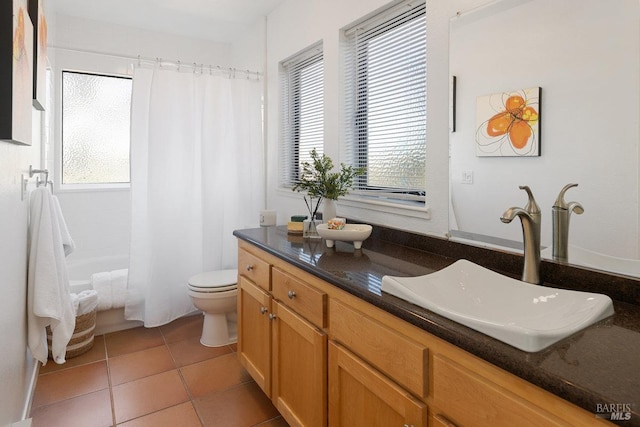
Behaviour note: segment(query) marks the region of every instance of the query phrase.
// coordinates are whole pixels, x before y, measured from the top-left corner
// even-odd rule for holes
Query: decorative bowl
[[[372,226],[367,224],[345,224],[344,228],[339,230],[335,229],[329,229],[327,224],[325,223],[317,225],[317,231],[320,236],[325,239],[327,247],[333,247],[335,241],[353,242],[355,249],[360,249],[363,241],[367,239],[371,234],[372,230]]]

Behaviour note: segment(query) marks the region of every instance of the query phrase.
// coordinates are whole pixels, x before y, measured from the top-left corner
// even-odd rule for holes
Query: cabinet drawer
[[[326,328],[326,307],[327,295],[281,270],[274,268],[272,278],[272,294],[274,298],[280,301],[285,305],[289,307],[318,327],[322,328]]]
[[[270,264],[250,253],[242,249],[239,249],[238,254],[238,273],[248,278],[257,285],[263,289],[269,291],[271,290],[270,283]]]
[[[549,413],[470,370],[441,355],[437,354],[433,358],[433,388],[434,404],[441,411],[445,418],[455,425],[466,425],[495,427],[500,426],[555,426],[564,424]]]
[[[366,361],[404,387],[420,397],[426,396],[428,387],[428,348],[422,344],[414,341],[336,300],[332,299],[330,305],[329,314],[330,334],[332,338],[342,343],[348,348]]]

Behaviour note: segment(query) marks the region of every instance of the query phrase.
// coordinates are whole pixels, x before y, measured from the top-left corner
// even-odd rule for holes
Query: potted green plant
[[[357,176],[364,174],[365,168],[359,167],[348,166],[341,162],[340,171],[334,172],[334,165],[332,159],[324,154],[319,155],[315,148],[310,152],[311,162],[302,162],[302,171],[300,179],[292,188],[293,191],[306,192],[304,199],[310,214],[310,220],[315,221],[318,209],[322,201],[325,200],[325,205],[323,215],[324,220],[329,220],[335,216],[335,201],[340,197],[346,195],[353,186],[354,180]]]

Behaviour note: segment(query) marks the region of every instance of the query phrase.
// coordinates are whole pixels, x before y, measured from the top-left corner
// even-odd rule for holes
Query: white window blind
[[[426,167],[426,23],[424,2],[412,1],[403,3],[346,30],[345,34],[347,42],[344,50],[346,111],[345,140],[342,153],[344,163],[366,167],[366,174],[358,179],[353,194],[357,194],[399,200],[413,200],[424,203],[426,183],[425,171]]]
[[[311,161],[310,152],[315,148],[320,155],[323,151],[324,106],[323,52],[321,44],[317,44],[281,64],[281,133],[280,156],[280,187],[290,187],[299,181],[303,162]]]

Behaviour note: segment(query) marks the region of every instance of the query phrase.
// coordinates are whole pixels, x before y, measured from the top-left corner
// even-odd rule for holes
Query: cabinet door
[[[268,397],[271,396],[271,325],[269,319],[271,311],[271,296],[258,287],[245,277],[240,276],[238,286],[238,352],[241,363]]]
[[[425,404],[415,398],[406,391],[340,345],[330,341],[329,346],[329,426],[334,427],[381,427],[404,426],[423,427],[427,426],[427,409]]]
[[[289,424],[293,427],[299,426],[320,427],[326,426],[327,400],[327,337],[325,333],[279,302],[274,301],[273,306],[275,317],[273,324],[273,403]]]

